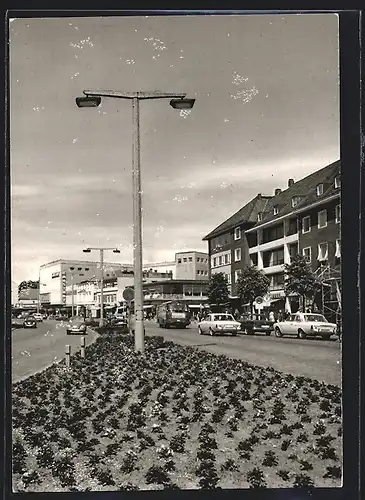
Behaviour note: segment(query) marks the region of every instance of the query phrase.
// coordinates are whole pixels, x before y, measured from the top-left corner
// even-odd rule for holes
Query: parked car
[[[281,337],[285,335],[293,335],[304,340],[307,336],[321,337],[325,340],[327,340],[333,335],[337,333],[337,325],[334,323],[329,323],[323,315],[312,313],[297,313],[289,316],[286,320],[275,323],[274,328],[276,337]]]
[[[87,327],[84,318],[79,316],[75,316],[71,318],[70,319],[67,325],[66,333],[67,335],[78,334],[86,335],[87,333]]]
[[[33,316],[29,315],[27,316],[23,316],[13,317],[12,320],[12,328],[37,328],[37,322]]]
[[[241,323],[235,320],[231,314],[223,313],[211,313],[206,316],[203,320],[198,323],[198,331],[200,335],[207,334],[213,336],[217,334],[221,334],[220,335],[229,333],[233,336],[236,336],[241,330]]]
[[[64,315],[56,315],[54,319],[57,321],[65,321],[69,320],[69,317]]]
[[[252,335],[256,332],[262,332],[269,336],[274,329],[274,321],[270,321],[265,315],[248,314],[242,315],[239,320],[241,325],[241,329],[244,334],[248,335]]]
[[[43,315],[40,313],[35,313],[33,316],[36,321],[38,322],[42,322],[43,320]]]

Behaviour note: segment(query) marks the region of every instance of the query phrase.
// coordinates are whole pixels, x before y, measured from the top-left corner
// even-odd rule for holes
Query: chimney
[[[279,195],[282,191],[280,188],[276,188],[275,191],[275,196]]]
[[[260,200],[262,196],[260,192],[259,194],[258,192],[257,199]]]
[[[294,184],[294,179],[290,178],[289,180],[288,178],[288,188],[292,187]]]

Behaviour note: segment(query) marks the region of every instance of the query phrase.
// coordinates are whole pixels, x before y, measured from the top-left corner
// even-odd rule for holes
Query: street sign
[[[134,298],[134,289],[130,288],[125,288],[123,291],[123,295],[122,293],[124,300],[125,300],[129,302],[133,300]]]
[[[259,296],[255,298],[255,302],[258,306],[259,305],[263,304],[264,300],[264,298],[260,296]]]

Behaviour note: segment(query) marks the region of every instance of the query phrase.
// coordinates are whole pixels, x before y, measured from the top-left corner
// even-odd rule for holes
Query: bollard
[[[69,367],[70,367],[70,361],[71,351],[71,347],[70,345],[66,345],[65,353],[66,355],[66,366]]]
[[[81,344],[81,358],[85,358],[85,338],[83,335],[80,340]]]

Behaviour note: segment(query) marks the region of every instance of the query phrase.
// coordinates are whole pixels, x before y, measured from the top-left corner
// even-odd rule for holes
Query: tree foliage
[[[285,277],[284,286],[285,294],[288,295],[294,293],[302,297],[303,307],[305,309],[305,299],[313,296],[318,291],[320,284],[310,266],[302,255],[296,255],[292,260],[291,264],[285,264]]]
[[[208,293],[208,302],[211,304],[222,305],[228,302],[229,298],[228,283],[224,273],[217,273],[211,276],[209,283],[208,290],[207,295]]]
[[[239,275],[236,285],[236,291],[237,295],[243,303],[250,303],[251,309],[254,301],[256,297],[266,295],[268,292],[270,284],[270,280],[263,271],[258,269],[254,266],[248,266],[243,269]]]

